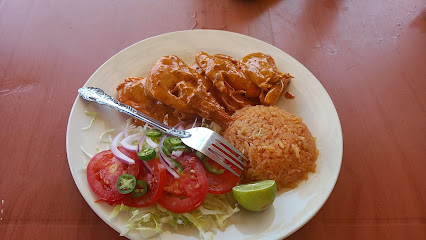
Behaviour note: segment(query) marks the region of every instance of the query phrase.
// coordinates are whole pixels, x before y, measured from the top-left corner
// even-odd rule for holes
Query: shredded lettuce
[[[119,213],[123,211],[127,211],[131,210],[131,207],[129,207],[123,204],[119,205],[116,205],[113,210],[110,216],[111,218],[115,218]]]
[[[89,152],[84,149],[82,145],[80,145],[80,148],[83,152],[88,158],[89,159],[85,161],[85,164],[84,164],[82,169],[85,170],[87,170],[87,166],[89,163],[90,159],[92,159],[94,155],[89,153]]]
[[[82,130],[86,130],[90,128],[92,125],[97,115],[97,112],[93,112],[85,111],[85,113],[87,116],[91,116],[92,117],[90,122],[88,126],[81,128]]]
[[[84,152],[82,153],[85,153],[90,159],[94,157],[93,156],[95,155],[91,154],[84,149],[82,145],[80,145],[80,149]]]
[[[116,205],[111,215],[112,219],[122,213],[127,213],[129,217],[126,230],[119,234],[123,237],[131,231],[137,231],[143,237],[151,237],[156,235],[165,231],[166,226],[175,230],[177,230],[179,225],[190,226],[194,226],[200,232],[200,236],[204,239],[212,239],[217,230],[223,231],[230,224],[226,220],[235,213],[239,211],[239,209],[231,193],[218,195],[208,194],[203,204],[196,210],[186,213],[176,213],[169,211],[158,204],[144,208],[135,208],[122,205]]]
[[[101,143],[111,143],[112,139],[111,135],[106,136],[107,134],[115,131],[115,129],[108,129],[104,131],[99,137]]]

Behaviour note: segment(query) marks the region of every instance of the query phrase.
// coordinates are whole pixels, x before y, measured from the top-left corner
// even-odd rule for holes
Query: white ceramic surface
[[[288,90],[295,94],[296,98],[291,100],[282,97],[276,105],[301,117],[316,138],[319,151],[316,173],[310,175],[308,180],[301,183],[296,189],[280,194],[269,209],[260,213],[253,213],[242,210],[231,218],[232,224],[223,232],[217,232],[214,239],[282,239],[297,230],[313,217],[326,201],[333,189],[339,174],[342,159],[343,143],[340,122],[332,101],[326,91],[317,79],[301,64],[293,58],[276,47],[256,39],[247,36],[229,32],[210,30],[191,30],[165,34],[150,38],[137,43],[123,50],[104,63],[90,78],[85,85],[102,88],[112,96],[116,96],[115,88],[122,79],[129,77],[147,76],[150,69],[159,57],[167,55],[176,55],[189,64],[194,63],[194,57],[201,49],[211,54],[218,53],[226,54],[239,58],[253,52],[262,52],[271,55],[275,60],[278,68],[283,72],[289,72],[294,78],[289,86]],[[123,128],[128,117],[110,108],[86,101],[77,97],[69,118],[67,133],[67,152],[70,169],[76,184],[83,197],[93,210],[109,225],[118,231],[124,230],[126,216],[122,215],[115,219],[110,219],[109,216],[113,208],[105,203],[95,203],[96,197],[88,185],[84,168],[89,159],[81,150],[81,146],[90,153],[96,153],[97,148],[105,149],[105,144],[100,143],[99,136],[107,129],[113,128],[117,129],[116,133]],[[160,239],[195,239],[199,238],[198,232],[185,229],[180,229],[175,233],[166,232],[160,235]],[[99,115],[90,129],[83,131],[80,129],[88,125],[91,118],[85,115],[85,111],[96,111]],[[138,238],[138,234],[130,234],[129,238]]]

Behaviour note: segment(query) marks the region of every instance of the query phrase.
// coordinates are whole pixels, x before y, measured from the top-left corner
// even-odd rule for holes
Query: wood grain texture
[[[329,199],[315,217],[287,239],[426,239],[426,190],[424,178],[426,167],[426,15],[425,0],[265,0],[261,1],[225,0],[206,1],[192,0],[175,1],[171,0],[96,0],[90,1],[0,0],[0,141],[2,152],[0,159],[0,239],[118,239],[118,234],[101,220],[87,205],[75,185],[68,167],[65,145],[65,137],[68,117],[78,89],[101,64],[120,50],[143,39],[167,32],[192,29],[218,29],[246,34],[274,45],[296,58],[316,76],[331,96],[341,119],[344,143],[343,163],[338,181]]]

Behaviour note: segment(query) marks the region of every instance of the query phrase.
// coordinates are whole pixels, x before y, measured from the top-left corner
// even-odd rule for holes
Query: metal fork
[[[86,100],[96,102],[99,104],[106,105],[147,123],[152,126],[168,134],[181,138],[182,142],[188,146],[204,154],[234,174],[239,177],[240,175],[224,162],[228,161],[243,171],[245,165],[242,159],[246,159],[244,155],[217,133],[207,128],[201,127],[197,127],[186,130],[179,130],[169,126],[153,118],[142,113],[131,107],[116,100],[111,96],[105,93],[102,89],[91,87],[83,87],[78,90],[79,95]]]

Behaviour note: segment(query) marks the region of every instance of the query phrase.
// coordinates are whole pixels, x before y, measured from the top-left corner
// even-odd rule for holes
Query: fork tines
[[[240,152],[225,139],[217,133],[208,128],[200,127],[197,127],[185,130],[191,134],[190,137],[185,138],[181,138],[184,143],[190,147],[204,154],[227,170],[231,172],[240,178],[240,174],[237,172],[241,172],[244,170],[245,162],[242,160],[247,160],[245,156]],[[232,167],[233,164],[237,167]]]
[[[237,167],[241,170],[244,170],[245,163],[240,159],[242,158],[246,159],[244,155],[243,155],[234,147],[224,139],[223,140],[220,136],[221,139],[215,138],[216,143],[211,143],[210,148],[209,146],[208,150],[210,154],[206,154],[207,156],[235,175],[239,177],[240,177],[240,174],[239,174],[235,171],[227,164],[226,165],[226,161],[228,161]]]

